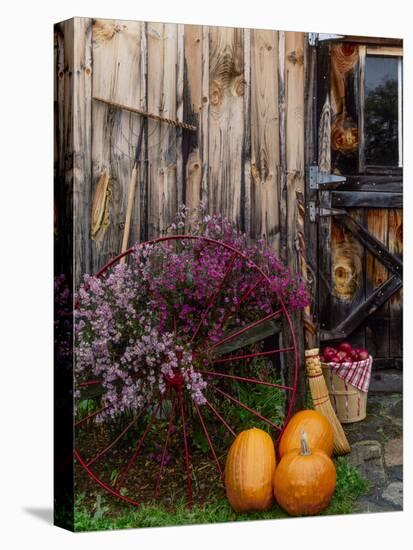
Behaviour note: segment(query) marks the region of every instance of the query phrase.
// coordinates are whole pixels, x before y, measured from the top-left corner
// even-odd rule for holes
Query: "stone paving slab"
[[[403,443],[402,438],[396,438],[390,440],[385,443],[384,448],[384,457],[385,463],[387,467],[394,466],[398,466],[403,464]]]
[[[363,421],[343,426],[353,451],[347,457],[349,464],[357,467],[360,471],[370,482],[370,490],[368,494],[359,499],[358,506],[358,512],[381,512],[403,510],[403,446],[402,433],[403,411],[402,395],[396,388],[402,389],[402,373],[398,371],[390,372],[380,373],[381,379],[372,384],[374,391],[369,392],[367,404],[367,417]],[[387,384],[388,392],[384,391]]]

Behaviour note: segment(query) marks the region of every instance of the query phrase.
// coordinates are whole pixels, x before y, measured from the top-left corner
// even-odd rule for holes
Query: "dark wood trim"
[[[361,176],[357,176],[347,177],[345,182],[336,183],[322,184],[322,190],[331,191],[337,190],[338,191],[355,191],[370,192],[393,193],[403,193],[403,179],[399,177],[392,178],[387,176]]]
[[[359,176],[346,177],[346,182],[322,184],[322,190],[329,191],[355,191],[370,192],[393,193],[403,193],[403,180],[401,177],[377,176]]]
[[[403,286],[402,280],[397,275],[393,275],[381,285],[375,289],[373,293],[362,303],[344,320],[332,330],[320,331],[320,339],[324,341],[339,340],[347,337],[355,330],[374,312],[381,306],[395,293]]]
[[[315,162],[320,166],[321,152],[329,151],[331,155],[331,108],[324,111],[324,116],[330,119],[322,120],[323,109],[327,98],[330,102],[330,92],[331,46],[330,42],[320,42],[317,48],[315,116],[317,148]],[[318,290],[317,301],[318,316],[317,321],[319,327],[322,320],[328,317],[331,307],[331,217],[320,217],[318,225],[318,255],[317,286]],[[324,191],[324,187],[318,192],[319,206],[325,208],[331,208],[331,194]],[[329,163],[323,158],[323,169],[331,172],[331,157]],[[327,126],[327,132],[323,132],[323,124]]]
[[[356,94],[356,101],[358,113],[358,137],[359,141],[358,148],[358,173],[364,173],[366,165],[365,152],[365,75],[366,53],[366,46],[362,45],[359,45],[358,52],[358,66],[355,74]]]
[[[389,38],[367,37],[351,35],[345,35],[339,40],[342,42],[351,42],[356,44],[371,45],[384,46],[403,47],[403,38]]]
[[[309,206],[310,201],[318,202],[318,190],[310,188],[310,183],[308,175],[310,166],[317,164],[317,136],[318,132],[317,111],[317,48],[309,44],[306,38],[304,54],[305,88],[304,108],[305,156],[306,175],[305,180],[305,201],[306,209],[304,222],[307,272],[307,282],[309,286],[311,296],[315,298],[318,293],[318,226],[310,221]],[[310,325],[316,332],[317,328],[318,306],[317,300],[314,299],[310,307],[304,311],[305,326]],[[309,330],[305,330],[305,341],[308,348],[317,346],[317,335],[311,335]]]
[[[376,175],[381,176],[379,175],[390,176],[403,176],[403,167],[390,166],[370,165],[365,165],[365,174],[370,175]]]
[[[332,208],[359,208],[363,207],[370,208],[403,208],[403,193],[373,192],[356,191],[352,192],[344,191],[334,191],[332,194]]]
[[[387,268],[398,277],[402,277],[402,272],[403,264],[401,260],[393,254],[377,239],[362,226],[359,222],[347,215],[342,215],[340,216],[334,216],[334,219],[349,231]]]

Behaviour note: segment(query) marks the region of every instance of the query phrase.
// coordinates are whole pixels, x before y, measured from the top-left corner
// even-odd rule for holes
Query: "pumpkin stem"
[[[301,433],[301,448],[300,453],[302,456],[306,456],[311,455],[311,453],[308,442],[307,433],[303,431]]]

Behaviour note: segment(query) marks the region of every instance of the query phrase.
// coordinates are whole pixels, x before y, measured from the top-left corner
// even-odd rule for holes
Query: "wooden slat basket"
[[[321,362],[321,366],[329,393],[331,403],[336,413],[338,418],[342,424],[357,422],[363,420],[366,416],[367,398],[368,392],[363,392],[356,387],[348,383],[337,375],[328,363]],[[372,360],[371,357],[365,362]]]

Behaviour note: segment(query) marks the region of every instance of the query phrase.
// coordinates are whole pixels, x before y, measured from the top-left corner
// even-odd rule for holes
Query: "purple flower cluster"
[[[75,312],[76,367],[75,371],[77,383],[92,379],[100,379],[103,387],[103,403],[109,407],[95,418],[99,420],[128,411],[138,411],[159,394],[164,394],[170,381],[178,374],[182,378],[183,389],[189,393],[194,402],[201,405],[205,402],[204,391],[207,385],[197,368],[209,364],[209,346],[235,328],[249,323],[272,311],[279,297],[289,309],[304,308],[308,303],[308,294],[302,281],[285,267],[263,241],[250,242],[219,214],[210,216],[202,204],[199,210],[191,212],[183,205],[170,229],[174,232],[209,237],[242,252],[242,256],[235,255],[230,249],[201,240],[180,239],[153,244],[136,245],[127,263],[117,265],[98,278],[86,274],[76,297],[78,307]],[[252,261],[270,277],[271,286],[259,284],[262,277],[253,267]],[[248,299],[240,303],[248,291]]]

